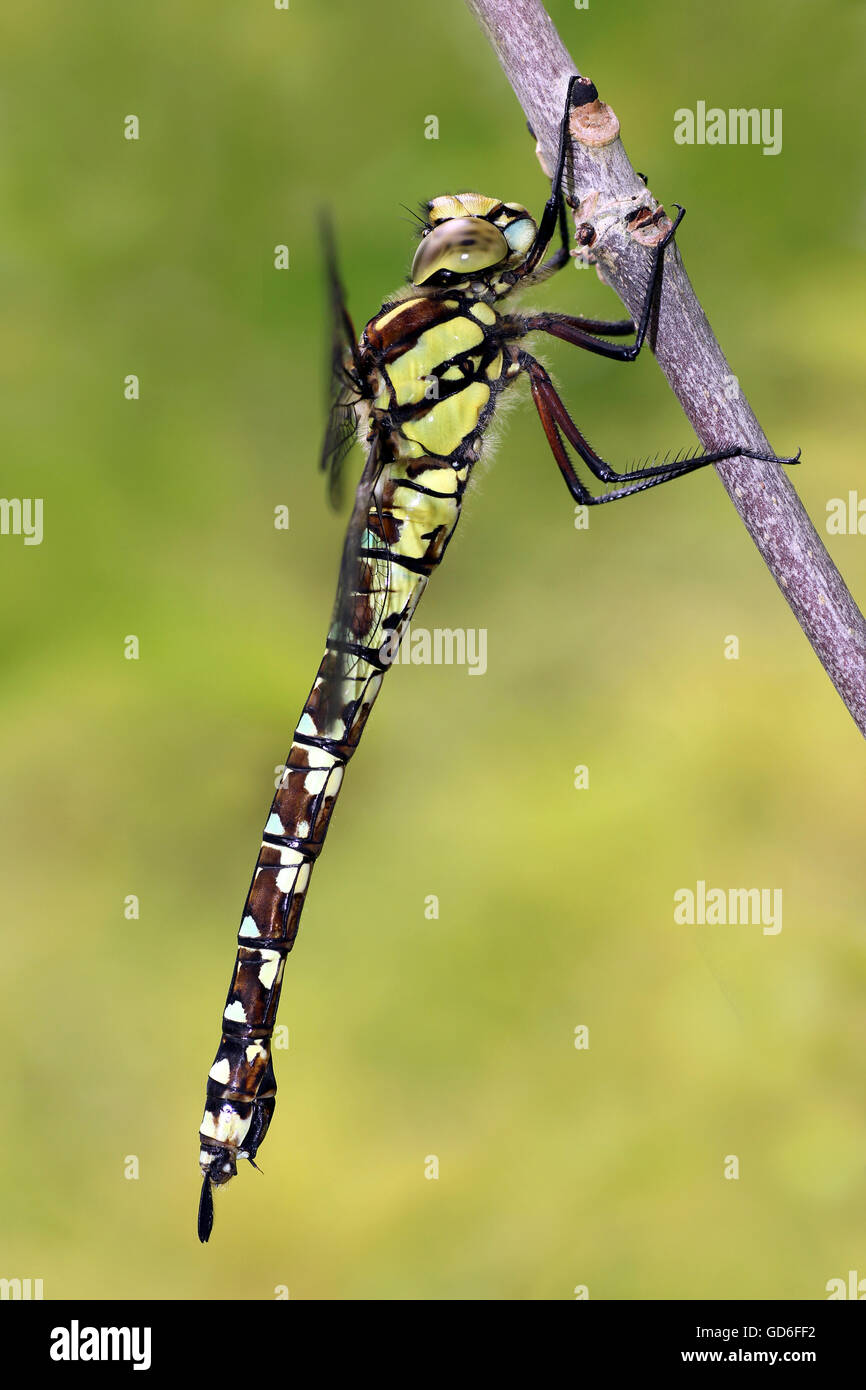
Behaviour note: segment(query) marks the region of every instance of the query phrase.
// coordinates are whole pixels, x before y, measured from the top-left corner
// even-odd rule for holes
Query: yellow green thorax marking
[[[428,397],[433,372],[452,358],[470,350],[484,342],[484,333],[481,327],[469,317],[457,316],[433,327],[421,334],[414,346],[401,354],[386,370],[394,390],[396,403],[400,405],[414,404]]]
[[[480,417],[490,398],[490,386],[479,382],[472,382],[462,390],[432,406],[431,410],[416,420],[402,424],[402,433],[411,440],[415,441],[432,454],[442,457],[452,454],[459,446],[478,426]]]
[[[503,376],[503,354],[495,337],[500,318],[493,307],[475,296],[481,286],[473,286],[450,296],[432,294],[413,296],[387,306],[368,325],[362,340],[370,355],[371,378],[375,383],[372,409],[389,419],[394,456],[411,459],[426,453],[439,458],[450,458],[479,429],[494,389]],[[493,207],[493,200],[481,200]]]

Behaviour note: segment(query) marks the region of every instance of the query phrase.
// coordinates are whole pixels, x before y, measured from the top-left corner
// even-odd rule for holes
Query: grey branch
[[[738,458],[717,467],[724,486],[781,591],[861,732],[866,736],[866,623],[781,466]],[[653,352],[703,446],[709,452],[737,443],[758,451],[773,452],[751,408],[740,390],[692,287],[675,244],[668,247]],[[658,206],[634,170],[618,137],[618,123],[607,107],[597,114],[596,144],[572,140],[572,167],[566,167],[565,188],[577,222],[589,222],[598,237],[591,249],[605,279],[635,316],[646,282],[651,228],[640,228],[640,218],[625,222],[625,211],[645,204],[652,211]],[[543,164],[553,166],[569,76],[579,72],[540,0],[466,0],[482,26],[537,137]]]

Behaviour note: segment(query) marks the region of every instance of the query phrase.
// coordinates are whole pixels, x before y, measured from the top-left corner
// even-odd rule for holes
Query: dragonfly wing
[[[327,408],[327,424],[320,459],[320,469],[327,474],[329,498],[334,506],[339,506],[342,493],[342,478],[344,461],[356,437],[356,419],[354,404],[360,397],[356,336],[345,302],[345,297],[337,263],[333,229],[328,217],[322,216],[322,240],[325,251],[326,274],[329,305],[329,330],[326,378],[328,385]]]
[[[381,617],[390,582],[390,561],[387,547],[381,546],[384,526],[377,494],[377,487],[384,465],[380,434],[373,435],[364,469],[359,481],[343,547],[337,591],[328,642],[331,657],[324,696],[325,717],[328,724],[337,717],[346,700],[359,659],[359,648],[379,647]],[[381,559],[368,552],[376,548],[383,548]]]

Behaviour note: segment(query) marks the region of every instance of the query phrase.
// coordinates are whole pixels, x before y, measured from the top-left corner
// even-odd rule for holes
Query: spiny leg
[[[630,319],[612,321],[591,319],[583,316],[567,316],[551,315],[555,318],[563,317],[569,318],[571,322],[590,333],[611,336],[625,336],[636,331],[634,321]]]
[[[533,286],[542,283],[567,264],[570,257],[570,246],[566,205],[561,193],[558,199],[558,224],[561,244],[555,253],[534,270],[526,270],[528,259],[535,254],[536,261],[545,248],[553,234],[553,225],[547,235],[547,239],[541,244],[540,251],[536,255],[536,250],[541,234],[540,226],[526,260],[511,277],[512,283],[521,280],[524,286]],[[526,124],[531,136],[536,139],[535,133],[528,120]],[[552,191],[550,203],[554,196]]]
[[[702,466],[705,460],[676,465],[655,476],[636,481],[603,494],[593,494],[581,481],[567,453],[557,425],[544,395],[533,382],[533,398],[552,452],[558,464],[570,493],[576,502],[583,505],[597,505],[626,497],[681,476]]]
[[[543,283],[567,264],[570,257],[570,251],[567,242],[533,272],[524,276],[521,269],[510,273],[515,283],[519,283],[521,290],[539,285]],[[513,284],[509,284],[507,294],[513,290]]]
[[[582,505],[595,505],[617,500],[685,475],[708,465],[739,457],[746,457],[757,461],[793,464],[799,460],[799,451],[796,457],[778,459],[774,456],[736,446],[689,458],[622,472],[617,471],[594,451],[573,421],[544,368],[528,354],[520,353],[520,364],[529,375],[533,399],[552,451],[572,495]],[[617,482],[625,485],[608,492],[597,495],[591,493],[580,480],[563,444],[563,434],[595,476],[604,482]]]
[[[543,211],[533,243],[525,259],[514,274],[521,279],[532,275],[553,235],[555,227],[559,224],[562,246],[541,270],[554,269],[565,263],[568,257],[568,235],[566,205],[561,188],[569,142],[569,121],[573,104],[583,104],[596,98],[597,92],[593,84],[575,75],[569,79],[564,112],[561,121],[556,165],[551,182],[551,192]],[[578,102],[574,103],[574,88],[580,82],[582,87]]]
[[[652,267],[637,329],[632,320],[605,321],[552,313],[536,315],[525,320],[525,331],[545,331],[594,352],[623,361],[635,360],[641,350],[660,288],[664,250],[672,239],[686,210],[676,203],[678,215],[666,234],[655,246]],[[570,136],[569,126],[572,108],[597,99],[597,90],[589,80],[574,75],[569,79],[564,112],[561,120],[556,166],[551,182],[551,193],[545,206],[533,244],[514,276],[529,283],[540,282],[565,264],[569,255],[566,203],[561,189]],[[538,263],[553,234],[558,219],[562,247],[537,270]],[[625,336],[635,330],[635,343],[622,347],[605,343],[592,335]],[[527,122],[530,133],[535,138],[532,126]],[[579,82],[580,89],[576,97],[575,88]]]
[[[540,283],[566,263],[570,255],[566,203],[559,188],[558,208],[561,247],[533,273],[525,273],[521,267],[521,277],[526,285]],[[610,336],[625,336],[636,330],[632,319],[614,321],[596,320],[577,316],[573,321],[592,333],[598,333]],[[572,79],[566,106],[566,114],[570,120],[571,90],[576,79]],[[531,124],[527,121],[527,128],[533,139],[538,139]],[[560,140],[562,143],[563,135],[561,128]]]
[[[553,226],[546,235],[546,240],[542,242],[536,260],[532,262],[534,269],[527,269],[542,234],[540,229],[525,261],[515,271],[511,272],[508,293],[510,293],[514,283],[520,282],[522,288],[533,287],[542,283],[566,265],[570,258],[570,248],[566,204],[560,193],[559,200],[558,222],[561,245],[547,260],[537,266],[537,260],[543,252],[553,233]]]
[[[621,361],[634,361],[639,354],[645,340],[651,316],[660,292],[664,252],[674,235],[686,211],[675,203],[678,213],[668,232],[653,249],[653,262],[639,319],[634,343],[627,345],[612,344],[592,335],[606,332],[616,337],[632,331],[635,326],[629,321],[619,321],[614,324],[604,324],[600,321],[586,320],[580,317],[550,312],[523,317],[520,321],[523,334],[535,331],[545,332],[594,353]]]

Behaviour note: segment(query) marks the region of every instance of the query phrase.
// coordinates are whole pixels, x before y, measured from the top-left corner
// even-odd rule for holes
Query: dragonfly
[[[470,192],[438,196],[426,203],[408,285],[387,299],[357,338],[346,305],[330,232],[324,231],[333,330],[331,406],[321,460],[334,501],[340,494],[344,460],[353,441],[360,441],[366,454],[343,546],[335,604],[321,665],[302,711],[267,820],[237,939],[237,954],[223,1016],[220,1044],[209,1072],[200,1141],[199,1239],[206,1243],[214,1226],[213,1192],[235,1177],[239,1159],[254,1163],[274,1113],[276,1088],[271,1046],[286,959],[295,942],[312,872],[323,846],[346,768],[419,601],[453,536],[482,441],[504,393],[525,376],[550,449],[575,503],[588,506],[617,501],[733,457],[795,464],[733,443],[728,447],[618,472],[592,448],[572,418],[544,367],[522,344],[533,333],[547,334],[619,362],[632,362],[641,351],[659,297],[665,253],[685,212],[679,205],[673,222],[658,208],[659,238],[652,249],[645,294],[638,320],[604,321],[556,312],[521,314],[511,309],[512,295],[542,282],[570,261],[570,249],[563,184],[571,110],[598,97],[593,83],[577,75],[569,80],[549,198],[537,223],[523,206]],[[597,482],[581,480],[567,445]],[[559,247],[543,259],[558,230]],[[608,340],[634,336],[628,344]]]

